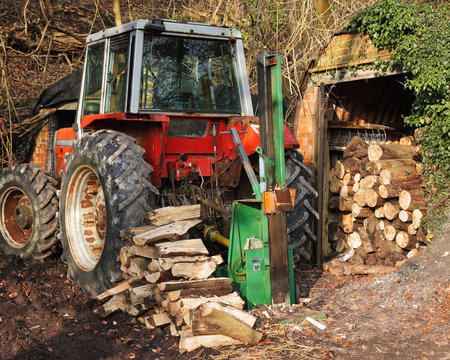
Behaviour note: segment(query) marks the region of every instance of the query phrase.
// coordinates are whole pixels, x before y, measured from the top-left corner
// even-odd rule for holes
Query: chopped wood
[[[354,195],[360,188],[359,182],[355,182],[352,187],[353,193]]]
[[[183,263],[190,262],[196,262],[205,261],[209,259],[209,257],[207,256],[173,256],[175,257],[160,258],[159,260],[159,264],[163,270],[169,270],[172,268],[173,264],[183,262]]]
[[[155,301],[155,306],[161,298],[160,294],[158,291],[156,284],[148,284],[139,286],[132,288],[128,290],[128,294],[130,298],[131,305],[138,305],[144,303],[144,299],[149,298]]]
[[[384,213],[385,217],[389,220],[392,220],[396,218],[401,209],[398,203],[394,202],[386,202],[383,207],[384,207]]]
[[[412,223],[408,225],[407,232],[410,235],[416,235],[417,233],[417,229],[415,229],[413,224]]]
[[[347,145],[343,153],[344,158],[354,157],[361,158],[367,156],[368,146],[360,137],[355,136],[352,139]]]
[[[419,149],[415,146],[394,144],[375,144],[368,147],[368,157],[369,161],[373,161],[387,159],[412,159],[417,157],[419,153]]]
[[[224,335],[243,342],[250,345],[255,345],[262,339],[263,334],[253,329],[243,322],[228,313],[221,311],[216,308],[208,306],[208,304],[201,304],[198,309],[191,311],[191,315],[192,331],[194,335]]]
[[[342,185],[352,185],[354,184],[354,180],[352,179],[352,175],[349,173],[345,173],[342,180]]]
[[[163,312],[165,313],[159,313],[155,314],[145,317],[145,323],[151,326],[146,326],[152,329],[161,326],[166,325],[171,323],[171,320],[167,313]]]
[[[384,206],[382,207],[376,208],[374,212],[375,217],[381,219],[379,218],[383,218],[385,217],[384,214]]]
[[[201,207],[199,203],[195,205],[172,206],[156,209],[147,215],[147,219],[150,221],[153,226],[160,226],[168,224],[179,221],[191,219],[197,219],[201,217]]]
[[[400,220],[403,222],[411,222],[412,220],[412,213],[411,211],[401,210],[398,215]]]
[[[181,351],[191,352],[203,346],[203,347],[216,348],[224,346],[236,345],[243,344],[243,342],[224,335],[206,335],[194,336],[192,333],[192,329],[186,329],[180,332],[179,349]]]
[[[417,239],[415,236],[411,235],[404,231],[401,231],[397,233],[395,240],[398,246],[404,249],[408,249],[409,250],[415,248],[415,247],[417,243]]]
[[[343,164],[341,161],[337,160],[334,167],[334,173],[338,178],[339,179],[343,179],[343,178],[345,174],[345,169]]]
[[[155,242],[161,240],[176,240],[186,233],[191,228],[199,224],[202,221],[198,219],[191,219],[189,220],[184,220],[171,223],[155,228],[149,231],[133,237],[134,243],[138,245],[143,245]]]
[[[355,249],[361,246],[362,245],[362,241],[360,236],[358,232],[353,232],[347,236],[347,242],[350,248],[354,248]]]
[[[419,172],[415,171],[411,172],[412,171],[405,171],[401,168],[397,169],[385,169],[380,172],[379,176],[379,180],[380,184],[384,185],[395,184],[399,185],[411,182],[415,184],[420,184]]]
[[[402,209],[412,211],[416,209],[423,210],[425,209],[425,200],[423,194],[421,190],[417,191],[407,190],[402,190],[399,196],[399,204]]]
[[[344,170],[348,173],[354,175],[355,175],[361,172],[362,168],[362,161],[359,159],[355,157],[351,157],[346,159],[345,158],[344,164],[343,162]]]
[[[341,187],[339,195],[341,196],[339,197],[353,197],[355,193],[352,187],[345,185]]]
[[[423,212],[419,209],[415,209],[412,213],[412,227],[413,225],[414,229],[418,229],[420,226],[423,216]]]
[[[407,253],[406,257],[408,258],[408,259],[419,255],[419,250],[417,248],[415,248],[411,250]]]
[[[166,242],[155,244],[156,248],[157,248],[159,257],[179,256],[192,255],[208,255],[208,251],[204,245],[201,239],[192,239],[188,240],[182,240],[171,242]]]
[[[330,210],[334,210],[338,211],[339,209],[340,198],[336,196],[330,196],[328,203],[328,207]]]
[[[125,281],[111,288],[97,296],[97,300],[102,300],[110,296],[116,295],[121,293],[131,288],[131,279],[126,281]]]
[[[243,309],[245,303],[243,299],[239,296],[237,292],[232,293],[224,296],[216,297],[191,298],[184,298],[180,300],[180,306],[184,311],[188,310],[193,309],[206,302],[214,302],[223,303],[234,307],[238,309]]]
[[[354,219],[352,213],[345,214],[341,213],[340,216],[340,220],[339,225],[343,231],[347,233],[351,233],[353,230],[353,225]]]
[[[232,286],[230,285],[225,287],[211,287],[199,288],[183,289],[171,291],[167,292],[167,295],[171,301],[175,301],[181,298],[194,297],[202,297],[223,296],[232,293]]]
[[[329,270],[332,275],[382,275],[391,273],[397,271],[397,268],[393,267],[374,265],[364,265],[357,264],[353,265],[347,265]]]
[[[162,271],[164,270],[160,264],[159,260],[155,259],[154,259],[147,265],[147,269],[151,272],[157,272]]]
[[[367,204],[365,196],[365,189],[360,188],[358,191],[356,191],[353,197],[353,200],[361,206],[366,206]]]
[[[416,144],[413,136],[404,136],[399,140],[399,144],[402,145],[406,145],[415,146]]]
[[[374,214],[372,210],[366,207],[362,207],[357,203],[353,203],[351,208],[352,214],[354,218],[367,218],[373,216]]]
[[[372,189],[378,182],[378,176],[374,175],[369,175],[360,180],[360,188],[368,189]]]
[[[367,206],[372,207],[380,206],[384,204],[384,200],[380,197],[376,191],[372,189],[366,189],[365,192],[365,200],[367,204]]]
[[[400,230],[403,231],[407,231],[409,224],[402,221],[398,218],[392,222],[392,226],[398,231]]]
[[[220,278],[213,278],[202,280],[178,281],[165,282],[158,285],[158,290],[162,292],[167,291],[171,291],[184,289],[188,289],[213,288],[221,288],[231,286],[232,281],[228,278],[222,277]]]
[[[331,193],[339,193],[339,191],[342,181],[333,173],[330,177],[330,184],[329,188]]]
[[[361,175],[362,174],[358,173],[354,175],[354,181],[355,183],[359,183],[361,179]]]
[[[354,203],[353,198],[349,197],[344,197],[340,196],[339,199],[339,210],[343,212],[347,212],[352,211],[352,206]]]
[[[170,281],[168,280],[174,279],[171,272],[163,270],[164,271],[159,271],[146,274],[144,276],[147,281],[152,284],[154,283],[161,282]]]
[[[385,225],[384,228],[383,232],[384,232],[385,239],[389,241],[393,241],[394,240],[397,233],[397,232],[394,226],[390,225]]]
[[[133,277],[134,279],[139,280],[143,278],[147,272],[147,265],[148,265],[150,261],[151,260],[146,258],[140,257],[134,257],[130,259],[130,265],[127,269],[127,273]]]
[[[357,232],[359,235],[362,242],[362,245],[364,250],[367,254],[376,252],[376,248],[374,244],[372,239],[366,229],[362,227],[358,228]]]
[[[368,162],[366,166],[367,171],[372,175],[380,175],[381,171],[386,169],[391,171],[391,181],[394,174],[399,178],[402,174],[405,178],[408,178],[414,174],[417,174],[416,167],[416,162],[411,159],[395,159],[393,160],[379,160]]]
[[[123,305],[126,304],[126,299],[124,294],[120,293],[115,295],[109,300],[94,310],[94,313],[103,318],[104,318],[113,313],[120,310]]]
[[[401,248],[397,245],[395,241],[383,241],[379,243],[377,251],[377,256],[382,259],[386,259],[387,256],[392,255],[389,257],[394,258],[398,258],[400,261],[402,258],[402,248]],[[393,257],[392,254],[396,254]]]
[[[206,279],[216,271],[217,265],[221,264],[224,261],[220,255],[216,255],[205,261],[198,262],[192,263],[176,263],[172,265],[171,272],[174,277],[181,277],[192,280],[195,279]]]

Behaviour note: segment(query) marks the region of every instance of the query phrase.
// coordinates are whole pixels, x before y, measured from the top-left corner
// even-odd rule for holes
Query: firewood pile
[[[347,146],[343,154],[344,160],[336,162],[330,178],[330,189],[329,210],[339,212],[339,223],[331,239],[335,242],[336,252],[341,253],[336,259],[356,264],[400,266],[406,258],[416,255],[428,241],[420,225],[424,214],[425,206],[424,195],[420,178],[420,147],[416,146],[412,137],[403,137],[398,144],[368,144],[358,137],[354,137]]]
[[[120,252],[121,270],[126,281],[98,296],[99,300],[111,298],[94,311],[101,317],[105,317],[116,311],[122,311],[128,313],[148,328],[165,327],[172,336],[180,336],[179,347],[180,351],[191,351],[201,346],[212,347],[241,344],[257,344],[263,335],[252,328],[256,320],[255,316],[243,310],[245,302],[232,288],[231,278],[212,278],[218,264],[223,262],[221,255],[210,256],[201,239],[189,239],[188,230],[201,222],[199,205],[159,208],[148,215],[149,226],[130,229],[123,234],[124,246]]]

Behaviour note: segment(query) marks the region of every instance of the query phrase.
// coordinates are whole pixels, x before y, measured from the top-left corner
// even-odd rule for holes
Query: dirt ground
[[[15,257],[0,256],[0,359],[184,359],[274,359],[440,359],[450,359],[450,323],[448,318],[450,302],[450,231],[444,236],[433,242],[424,254],[405,263],[398,272],[383,276],[334,276],[312,269],[299,271],[296,278],[300,288],[300,297],[312,300],[287,308],[272,307],[255,309],[255,313],[261,316],[258,328],[266,334],[257,346],[223,348],[218,350],[199,349],[190,354],[180,354],[177,349],[178,339],[168,336],[164,329],[148,330],[126,314],[118,313],[102,320],[93,313],[99,302],[89,298],[67,279],[65,265],[58,259],[24,263]],[[317,320],[327,327],[323,331],[304,321],[282,325],[281,320],[295,319],[307,315],[326,316]]]

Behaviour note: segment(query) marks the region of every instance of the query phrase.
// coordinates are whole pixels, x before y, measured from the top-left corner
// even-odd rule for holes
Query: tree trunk
[[[336,161],[334,168],[334,173],[337,177],[339,179],[343,179],[343,178],[345,174],[345,170],[344,166],[342,162],[338,160],[339,161]]]
[[[361,167],[361,160],[355,157],[353,157],[345,159],[344,163],[343,163],[345,171],[349,173],[354,175],[358,173],[360,173]]]
[[[120,0],[113,0],[113,10],[115,21],[115,26],[119,26],[123,24],[122,21],[120,6]]]
[[[368,144],[367,144],[360,138],[356,136],[347,144],[347,145],[343,153],[344,158],[354,157],[361,158],[367,156],[368,148]]]
[[[366,168],[369,173],[373,175],[379,175],[382,170],[391,170],[391,176],[394,174],[398,175],[403,174],[404,177],[412,176],[413,174],[417,174],[416,167],[416,162],[411,159],[395,159],[393,160],[382,160],[372,161],[367,163]]]
[[[348,212],[352,211],[352,206],[354,203],[353,198],[349,197],[339,197],[339,210],[343,212]]]
[[[401,210],[399,213],[399,219],[403,222],[411,222],[412,220],[412,212],[404,210]]]
[[[397,217],[400,210],[400,207],[398,203],[392,202],[386,202],[383,207],[384,207],[384,213],[385,217],[389,220],[393,220]]]
[[[374,215],[373,211],[370,209],[366,207],[362,207],[357,203],[353,203],[351,207],[352,214],[354,218],[368,218]]]
[[[412,159],[417,157],[419,153],[418,148],[414,146],[391,144],[375,144],[368,147],[368,157],[369,161],[383,160],[388,159]]]
[[[416,209],[423,210],[425,210],[425,200],[421,191],[404,190],[400,193],[399,197],[399,201],[400,207],[404,210],[412,211]]]
[[[404,249],[406,249],[410,250],[414,248],[417,242],[417,238],[415,236],[409,235],[408,234],[408,233],[404,231],[400,231],[396,236],[395,240],[398,246]]]

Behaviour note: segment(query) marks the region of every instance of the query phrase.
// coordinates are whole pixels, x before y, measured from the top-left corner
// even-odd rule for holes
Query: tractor
[[[52,254],[58,241],[62,247],[62,258],[68,268],[68,276],[86,293],[94,297],[112,287],[122,276],[118,258],[123,242],[121,236],[126,229],[143,223],[148,212],[158,207],[202,203],[207,223],[215,223],[226,236],[229,231],[229,212],[232,201],[252,194],[252,188],[243,169],[243,164],[229,131],[234,128],[253,167],[257,172],[259,157],[256,150],[260,144],[260,129],[254,111],[248,80],[241,32],[231,28],[156,19],[135,21],[93,34],[88,37],[85,64],[79,83],[80,95],[75,103],[55,106],[38,136],[44,144],[45,152],[35,139],[29,156],[10,168],[4,169],[0,177],[0,251],[5,254],[14,254],[24,259],[44,258]],[[295,261],[310,256],[311,243],[316,240],[310,225],[315,212],[310,203],[316,193],[309,183],[311,171],[303,164],[297,141],[284,124],[286,184],[296,190],[294,210],[287,214],[287,230]],[[46,159],[38,161],[42,151]]]

